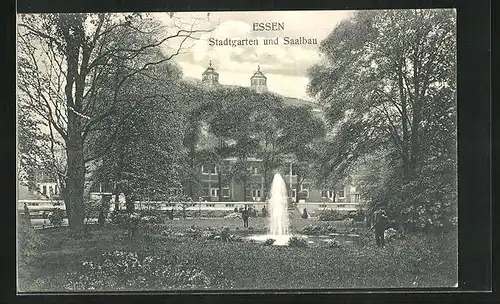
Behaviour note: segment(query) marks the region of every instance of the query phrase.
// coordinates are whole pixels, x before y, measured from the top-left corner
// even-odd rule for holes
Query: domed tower
[[[211,60],[209,63],[209,67],[203,72],[202,77],[202,84],[206,86],[211,87],[219,84],[219,75],[212,66]]]
[[[258,66],[258,71],[250,78],[251,82],[251,88],[255,90],[255,91],[259,93],[266,92],[267,90],[267,78],[260,70],[260,66]]]

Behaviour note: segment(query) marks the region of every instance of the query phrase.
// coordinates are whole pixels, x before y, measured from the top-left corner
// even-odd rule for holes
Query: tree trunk
[[[420,100],[416,100],[414,103],[413,115],[412,120],[411,144],[411,151],[410,166],[412,174],[417,168],[419,163],[420,154],[420,150],[419,125],[421,122],[422,110],[422,106]]]
[[[194,187],[193,185],[194,183],[195,176],[197,172],[195,166],[195,145],[194,143],[190,146],[189,157],[189,163],[192,174],[190,181],[188,183],[188,192],[191,199],[195,200]]]
[[[401,145],[402,151],[401,155],[403,163],[403,169],[404,179],[407,180],[410,174],[410,163],[408,155],[409,139],[409,134],[407,116],[408,118],[407,107],[407,94],[405,94],[403,80],[403,73],[402,66],[403,64],[401,56],[398,62],[398,77],[399,97],[400,97],[402,117],[401,118],[403,137]]]
[[[109,210],[109,204],[111,197],[110,195],[102,195],[101,198],[101,203],[99,215],[98,219],[98,223],[100,226],[104,226],[107,214],[108,214]]]
[[[83,156],[83,145],[79,141],[78,136],[75,136],[67,141],[68,177],[66,183],[66,190],[65,201],[67,208],[69,227],[74,232],[79,232],[83,231],[85,214],[84,213],[84,192],[85,172],[85,168]]]
[[[264,185],[264,189],[263,198],[266,199],[268,198],[269,188],[268,184],[269,180],[268,173],[268,166],[264,166],[263,171]]]
[[[127,195],[126,196],[125,203],[126,207],[126,211],[129,213],[130,213],[134,212],[135,208],[135,203],[134,205],[135,199],[135,197],[133,195],[129,194]]]
[[[299,202],[299,192],[301,191],[299,191],[301,184],[301,176],[299,172],[297,172],[297,176],[296,179],[297,177],[296,187],[296,191],[295,195],[296,193],[295,203],[298,204]]]
[[[79,73],[79,66],[80,52],[85,34],[83,30],[82,19],[75,15],[70,16],[59,16],[58,26],[61,30],[66,43],[65,52],[67,61],[66,84],[64,88],[67,106],[67,120],[68,118],[66,144],[67,162],[68,166],[67,171],[67,178],[66,185],[67,191],[65,199],[66,204],[69,208],[68,220],[70,228],[74,233],[79,233],[83,232],[85,216],[84,211],[84,193],[85,173],[84,148],[82,134],[82,124],[81,119],[76,113],[82,110],[84,86],[85,86],[86,68],[86,62],[88,62],[88,52],[83,51],[82,65]]]
[[[117,212],[120,210],[119,201],[119,196],[120,192],[118,186],[115,186],[114,194],[115,196],[115,200],[114,202],[115,206],[114,211]]]
[[[223,187],[222,182],[222,163],[220,163],[219,166],[218,174],[219,192],[218,197],[219,195],[219,202],[221,202],[223,201],[222,188]]]

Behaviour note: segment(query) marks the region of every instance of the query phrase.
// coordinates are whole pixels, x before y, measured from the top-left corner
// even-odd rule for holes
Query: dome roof
[[[260,78],[267,79],[267,78],[260,70],[260,66],[258,66],[258,71],[254,73],[254,74],[251,78],[251,79],[256,78]]]
[[[219,75],[212,66],[211,60],[209,63],[209,67],[203,72],[203,75],[208,74],[214,74]]]

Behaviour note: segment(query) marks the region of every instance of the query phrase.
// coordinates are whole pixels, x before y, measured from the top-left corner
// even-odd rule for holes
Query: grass
[[[108,265],[98,269],[81,268],[85,261],[90,261],[97,266],[103,253],[116,251],[137,253],[140,259],[147,257],[160,257],[164,258],[156,268],[168,264],[171,269],[177,265],[185,265],[199,272],[207,279],[198,285],[179,283],[176,288],[197,289],[293,289],[405,287],[442,287],[456,285],[457,241],[456,232],[437,234],[419,234],[392,241],[384,248],[377,248],[374,244],[373,236],[361,223],[352,225],[341,222],[317,222],[313,220],[292,219],[292,231],[297,232],[309,225],[333,226],[339,231],[349,231],[353,227],[360,236],[359,242],[334,248],[326,246],[310,246],[306,248],[281,246],[264,246],[260,244],[245,242],[223,242],[215,240],[208,241],[181,236],[140,235],[131,239],[126,237],[124,231],[116,227],[95,228],[88,237],[75,240],[69,237],[68,228],[47,229],[40,232],[43,242],[33,261],[19,269],[19,291],[47,291],[66,290],[68,281],[103,281],[102,289],[146,289],[154,283],[154,289],[165,289],[174,288],[166,278],[151,277],[148,270],[126,266],[120,271]],[[193,225],[202,229],[213,227],[220,229],[227,226],[233,234],[247,235],[249,230],[242,228],[242,219],[192,219],[168,221],[159,228],[175,232],[185,232]],[[250,224],[254,232],[265,232],[267,223],[263,218],[250,218]],[[112,286],[105,282],[120,281]],[[105,263],[119,263],[114,260],[109,260]],[[151,284],[142,282],[150,280]]]

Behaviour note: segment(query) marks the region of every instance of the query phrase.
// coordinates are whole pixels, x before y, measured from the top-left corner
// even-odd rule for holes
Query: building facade
[[[245,183],[237,182],[228,175],[229,168],[238,161],[234,158],[226,158],[222,164],[222,169],[215,165],[205,164],[199,168],[199,179],[202,190],[201,199],[208,202],[262,202],[266,201],[264,176],[262,170],[262,162],[259,158],[247,158],[249,177]],[[337,209],[348,208],[352,209],[360,206],[362,202],[360,193],[358,188],[352,185],[341,186],[337,189],[321,189],[314,186],[312,180],[305,178],[301,183],[297,182],[297,176],[294,171],[294,164],[290,162],[282,168],[278,169],[286,183],[290,197],[295,201],[298,190],[300,194],[298,204],[315,204],[317,208],[328,208]],[[257,70],[250,78],[250,88],[259,93],[267,92],[267,78],[258,66]],[[213,89],[219,86],[219,75],[211,63],[202,75],[202,85],[208,89]],[[319,105],[303,100],[283,96],[284,102],[288,105],[297,106],[310,105],[316,113],[322,114]],[[222,187],[219,187],[219,181],[222,181]]]
[[[246,159],[248,172],[246,182],[237,181],[230,174],[232,167],[239,161],[234,157],[225,159],[217,165],[208,163],[203,164],[198,168],[198,180],[200,188],[199,197],[193,198],[195,202],[192,206],[205,210],[231,210],[236,207],[247,205],[260,209],[266,203],[265,182],[261,159],[250,157]],[[287,186],[289,196],[301,210],[305,208],[312,212],[325,209],[332,209],[350,211],[357,210],[362,207],[363,203],[359,187],[347,183],[335,189],[320,188],[316,187],[311,179],[305,178],[301,183],[297,182],[298,177],[294,169],[293,162],[285,162],[284,166],[273,171],[281,174]],[[222,86],[219,82],[219,74],[210,62],[206,70],[202,73],[201,84],[206,90],[212,90]],[[250,77],[250,88],[259,93],[267,92],[267,78],[258,66],[257,71]],[[113,187],[112,183],[93,183],[90,189],[91,197],[98,198],[102,194],[111,195]],[[283,96],[285,104],[295,106],[311,106],[316,115],[323,115],[320,106],[305,100]],[[181,208],[174,203],[163,203],[165,208]],[[298,203],[296,199],[297,190],[300,194]],[[137,202],[136,206],[141,207],[142,202]],[[208,134],[208,129],[202,133]],[[218,186],[220,181],[222,187]]]

